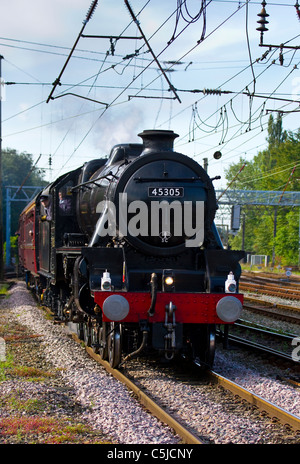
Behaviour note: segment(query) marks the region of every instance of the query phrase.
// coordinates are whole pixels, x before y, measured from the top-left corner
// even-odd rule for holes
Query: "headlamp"
[[[168,276],[166,277],[165,278],[165,284],[168,285],[168,286],[173,284],[174,282],[174,280],[172,276]]]
[[[163,271],[162,282],[162,291],[169,292],[175,291],[175,280],[174,275],[172,270],[165,270]]]

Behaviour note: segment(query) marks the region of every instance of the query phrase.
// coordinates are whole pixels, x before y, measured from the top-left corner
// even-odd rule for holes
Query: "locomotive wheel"
[[[107,338],[108,326],[110,325],[105,322],[104,323],[103,321],[102,326],[99,327],[99,333],[98,337],[99,341],[99,354],[103,360],[106,360],[108,356]]]
[[[206,324],[197,326],[193,331],[191,339],[192,345],[192,355],[193,361],[205,368],[211,368],[213,365],[215,353],[215,333],[216,329],[214,324]]]
[[[66,316],[64,312],[66,300],[66,293],[64,289],[60,287],[59,291],[59,295],[57,303],[57,317],[61,320],[65,320],[66,318]]]
[[[118,366],[121,360],[121,336],[120,325],[113,322],[109,324],[109,330],[107,342],[108,356],[108,360],[111,367],[114,368]]]
[[[95,353],[99,353],[99,338],[100,328],[98,324],[94,322],[92,325],[91,330],[91,346],[93,350]]]
[[[91,346],[91,329],[90,322],[87,322],[83,323],[83,339],[85,344],[89,347]]]
[[[84,324],[83,322],[79,322],[76,324],[77,334],[77,335],[80,340],[84,340]]]

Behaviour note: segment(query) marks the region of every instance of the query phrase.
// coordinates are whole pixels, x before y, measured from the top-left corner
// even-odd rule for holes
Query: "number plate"
[[[184,188],[182,187],[148,187],[148,196],[151,197],[183,197],[184,195]]]

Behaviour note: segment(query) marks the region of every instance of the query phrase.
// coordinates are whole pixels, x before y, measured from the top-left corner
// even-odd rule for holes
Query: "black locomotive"
[[[215,352],[215,332],[217,324],[232,324],[239,318],[242,308],[243,296],[238,293],[238,284],[241,271],[239,263],[245,252],[224,249],[214,223],[217,206],[214,187],[206,171],[192,159],[173,150],[174,139],[178,136],[172,131],[149,130],[140,134],[143,144],[121,144],[114,146],[108,159],[98,159],[86,163],[81,167],[62,176],[48,186],[25,208],[20,217],[19,238],[19,251],[20,263],[25,272],[28,285],[34,289],[42,302],[51,308],[57,319],[75,324],[80,337],[114,367],[142,351],[148,353],[155,349],[170,360],[177,354],[182,354],[205,366],[212,366]]]

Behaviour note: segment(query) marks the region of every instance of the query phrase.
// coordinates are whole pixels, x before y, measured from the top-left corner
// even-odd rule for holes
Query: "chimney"
[[[172,131],[166,130],[146,130],[138,135],[142,138],[144,147],[142,154],[147,154],[151,152],[173,151],[174,139],[178,137],[178,135]]]

